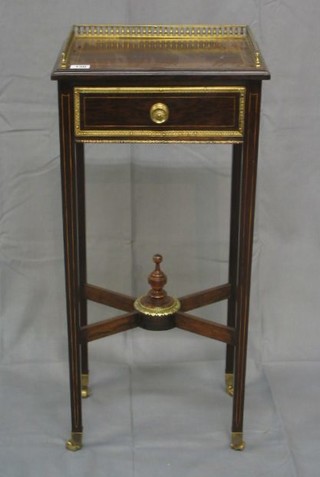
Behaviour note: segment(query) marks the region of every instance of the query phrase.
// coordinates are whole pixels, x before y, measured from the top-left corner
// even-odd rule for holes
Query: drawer
[[[224,86],[210,87],[76,87],[74,91],[75,123],[75,137],[85,140],[110,141],[132,141],[171,142],[184,140],[188,142],[240,142],[243,135],[245,107],[245,87]]]

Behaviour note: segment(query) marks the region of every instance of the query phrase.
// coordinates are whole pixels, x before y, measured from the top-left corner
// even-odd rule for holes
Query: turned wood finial
[[[154,300],[161,300],[167,296],[166,292],[163,288],[167,282],[167,277],[160,267],[161,261],[162,263],[163,257],[159,254],[155,254],[153,257],[153,262],[155,263],[155,267],[154,271],[150,274],[148,278],[148,282],[151,286],[151,290],[147,293],[149,297]]]
[[[135,309],[144,314],[150,316],[159,316],[157,317],[173,315],[180,308],[180,304],[178,300],[168,295],[164,288],[167,282],[167,277],[160,267],[163,259],[162,255],[156,253],[153,257],[153,261],[155,265],[154,270],[148,275],[148,282],[151,288],[147,294],[137,299],[134,304]]]

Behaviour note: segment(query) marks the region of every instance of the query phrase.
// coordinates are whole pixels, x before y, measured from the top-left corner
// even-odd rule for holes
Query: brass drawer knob
[[[168,120],[169,116],[169,109],[166,104],[162,103],[155,103],[150,109],[150,116],[152,121],[157,124],[162,124],[166,122]]]

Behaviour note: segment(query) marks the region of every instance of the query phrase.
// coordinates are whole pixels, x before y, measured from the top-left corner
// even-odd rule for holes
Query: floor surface
[[[320,466],[319,444],[320,440],[318,404],[320,400],[320,380],[315,377],[320,375],[320,363],[280,363],[266,365],[260,372],[249,362],[246,397],[245,430],[246,450],[242,453],[229,449],[232,400],[224,391],[224,371],[222,362],[199,362],[142,366],[111,365],[99,361],[91,363],[91,376],[92,396],[83,402],[84,428],[84,448],[75,453],[65,450],[64,442],[70,435],[67,363],[45,364],[28,364],[0,367],[0,406],[0,477],[43,476],[58,477],[72,475],[82,476],[139,477],[215,476],[260,477],[316,477]]]

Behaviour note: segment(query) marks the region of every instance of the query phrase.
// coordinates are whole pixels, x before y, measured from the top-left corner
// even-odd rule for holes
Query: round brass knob
[[[162,103],[155,103],[150,109],[150,116],[152,121],[157,124],[162,124],[166,122],[168,120],[169,116],[169,109],[166,104]]]

